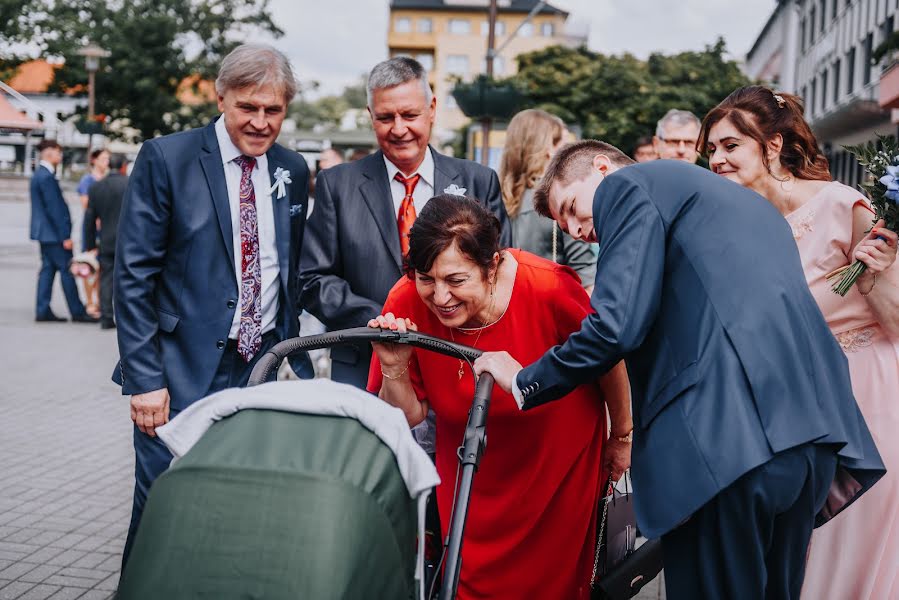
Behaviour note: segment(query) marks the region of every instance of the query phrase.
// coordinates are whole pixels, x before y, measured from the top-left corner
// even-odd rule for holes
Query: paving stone
[[[15,580],[26,573],[39,566],[33,563],[21,562],[15,562],[0,572],[0,578],[14,580]]]
[[[55,557],[66,551],[62,549],[51,547],[44,547],[25,557],[25,560],[37,564],[52,564],[50,561]]]
[[[75,587],[82,588],[82,594],[85,589],[94,587],[97,581],[93,579],[88,579],[64,575],[58,573],[47,578],[43,583],[57,585],[68,587]]]
[[[15,600],[21,597],[25,593],[36,585],[33,583],[18,581],[13,581],[1,589],[0,590],[0,600]]]
[[[82,597],[85,593],[84,589],[77,587],[61,587],[54,595],[50,596],[48,600],[75,600]]]
[[[94,589],[113,591],[117,590],[120,577],[120,573],[116,572],[105,579],[96,585]]]
[[[112,599],[114,594],[113,594],[108,591],[95,589],[93,590],[89,590],[82,595],[78,597],[78,600],[107,600]]]
[[[61,566],[68,566],[75,562],[84,556],[86,552],[78,550],[69,549],[61,552],[51,559],[47,561],[47,563]]]
[[[32,588],[17,600],[45,600],[53,596],[60,588],[59,586],[40,584]]]

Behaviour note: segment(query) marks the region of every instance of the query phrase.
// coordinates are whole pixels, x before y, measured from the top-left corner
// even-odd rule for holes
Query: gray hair
[[[429,84],[427,71],[419,62],[409,57],[396,57],[378,63],[372,70],[369,76],[367,84],[367,103],[370,110],[372,106],[373,91],[397,86],[413,80],[418,80],[421,84],[423,92],[425,96],[426,104],[430,104],[433,94]]]
[[[264,44],[244,44],[237,47],[224,58],[215,83],[216,93],[222,97],[226,91],[253,86],[257,87],[268,85],[282,89],[287,103],[291,102],[297,92],[298,86],[291,64],[284,54],[272,47]]]
[[[690,125],[694,125],[697,129],[701,129],[701,121],[692,112],[678,109],[671,109],[657,122],[656,135],[659,139],[665,139],[665,130],[668,125],[673,125],[677,127],[682,127]]]

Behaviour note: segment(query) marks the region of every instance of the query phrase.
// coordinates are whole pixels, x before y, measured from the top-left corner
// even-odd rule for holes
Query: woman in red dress
[[[610,470],[616,479],[629,464],[631,423],[628,384],[622,363],[596,384],[580,386],[563,400],[522,413],[511,395],[494,389],[487,425],[489,444],[474,482],[464,540],[458,599],[498,598],[589,599],[597,519],[596,508]],[[589,300],[573,270],[520,250],[499,248],[499,222],[475,200],[454,196],[440,196],[430,199],[412,227],[405,276],[390,291],[383,313],[368,325],[399,330],[417,330],[484,350],[506,350],[524,365],[537,360],[547,349],[566,340],[590,311]],[[436,415],[436,465],[442,481],[436,493],[443,530],[448,531],[457,468],[456,448],[462,441],[475,382],[469,365],[460,359],[388,344],[373,344],[375,350],[368,389],[404,411],[411,427],[423,421],[431,407]],[[611,417],[612,439],[607,428],[606,406]]]

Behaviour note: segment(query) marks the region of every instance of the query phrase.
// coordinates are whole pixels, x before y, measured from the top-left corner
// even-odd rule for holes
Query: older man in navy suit
[[[221,116],[207,127],[147,141],[138,155],[124,199],[117,242],[114,289],[120,358],[113,377],[130,397],[136,456],[136,480],[132,520],[123,561],[127,561],[150,485],[173,457],[155,435],[155,429],[197,400],[223,388],[244,386],[257,359],[278,341],[298,335],[297,271],[306,215],[308,170],[301,156],[274,143],[298,85],[286,56],[268,46],[243,44],[225,58],[215,84]],[[312,373],[305,354],[294,367],[305,377]]]
[[[55,175],[55,170],[62,160],[62,148],[55,140],[43,140],[38,146],[40,163],[30,182],[31,210],[30,239],[40,242],[42,264],[37,285],[36,322],[63,322],[67,320],[54,314],[50,306],[55,275],[59,272],[62,286],[73,322],[96,322],[97,319],[88,315],[80,299],[76,282],[69,270],[69,263],[72,258],[71,217]]]
[[[584,320],[581,330],[524,370],[507,353],[486,353],[474,364],[478,372],[490,371],[503,388],[511,391],[525,411],[563,396],[580,383],[594,379],[625,358],[633,395],[634,431],[611,431],[619,441],[633,441],[632,469],[638,522],[645,535],[662,538],[668,598],[799,598],[811,529],[831,518],[877,481],[885,470],[852,393],[846,361],[807,286],[789,225],[764,198],[698,167],[669,159],[637,165],[614,147],[590,139],[562,149],[550,164],[534,201],[539,212],[552,217],[573,237],[599,243],[597,282],[591,299],[595,312]]]

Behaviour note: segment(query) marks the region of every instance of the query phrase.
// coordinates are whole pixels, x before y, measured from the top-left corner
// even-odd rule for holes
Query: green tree
[[[317,90],[320,84],[314,81],[308,82],[301,86],[301,91],[297,99],[291,105],[288,112],[290,117],[296,122],[299,129],[308,130],[333,130],[338,127],[347,111],[351,109],[363,110],[367,105],[366,90],[366,80],[363,76],[358,82],[348,85],[339,95],[328,95],[313,100],[309,99],[309,93]],[[356,126],[360,128],[371,127],[368,117],[357,119]]]
[[[698,52],[684,52],[672,55],[654,54],[644,61],[628,54],[613,56],[593,52],[583,47],[573,49],[557,46],[518,56],[518,73],[512,78],[525,89],[532,104],[557,115],[568,123],[581,125],[585,137],[600,138],[629,152],[638,137],[654,133],[656,122],[671,108],[689,110],[701,118],[735,88],[752,83],[740,72],[736,62],[725,59],[726,49],[724,41],[720,40]]]
[[[110,57],[101,61],[101,69],[96,75],[96,112],[118,120],[139,133],[137,137],[144,139],[199,125],[215,111],[214,103],[192,107],[184,107],[176,96],[177,87],[192,74],[212,81],[224,56],[237,45],[236,38],[248,33],[266,32],[276,36],[284,34],[271,19],[268,8],[269,0],[113,0],[106,2],[91,0],[33,0],[51,6],[36,21],[35,34],[31,41],[39,45],[45,55],[64,57],[65,65],[56,73],[54,88],[58,90],[76,89],[86,93],[87,76],[83,58],[76,52],[90,41],[110,51]]]

